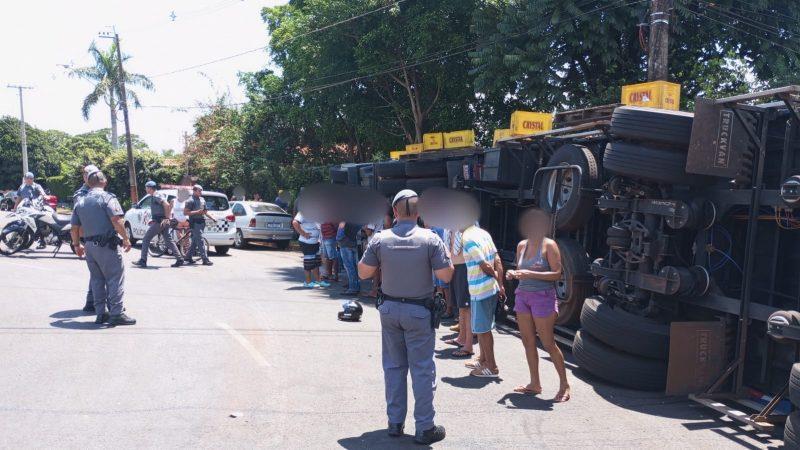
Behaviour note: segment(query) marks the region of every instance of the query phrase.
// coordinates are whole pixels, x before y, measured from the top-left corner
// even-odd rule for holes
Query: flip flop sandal
[[[450,339],[445,341],[444,342],[444,343],[450,345],[458,347],[462,347],[463,345],[459,343],[454,339]]]
[[[518,387],[514,389],[514,392],[522,394],[534,395],[538,395],[541,394],[541,390],[537,391],[526,386],[518,386]]]
[[[496,373],[486,367],[479,367],[474,370],[469,374],[472,376],[487,378],[495,378],[499,377],[499,371]]]
[[[474,353],[473,352],[469,352],[461,349],[458,349],[451,352],[451,356],[454,357],[460,358],[474,355]]]
[[[475,360],[472,360],[465,363],[465,367],[472,369],[477,369],[482,367],[480,362]]]

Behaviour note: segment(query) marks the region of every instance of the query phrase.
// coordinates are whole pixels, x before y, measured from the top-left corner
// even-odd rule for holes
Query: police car
[[[205,200],[209,215],[217,221],[215,222],[206,218],[206,223],[204,237],[219,255],[227,254],[234,241],[236,230],[234,217],[226,194],[204,190],[202,195]],[[152,196],[147,195],[125,213],[125,226],[129,239],[133,243],[143,238],[148,228],[148,224],[151,219],[151,208]],[[177,189],[161,189],[156,192],[165,195],[170,202],[177,197]]]

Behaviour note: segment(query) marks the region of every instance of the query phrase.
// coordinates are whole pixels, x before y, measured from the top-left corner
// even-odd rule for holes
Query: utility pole
[[[186,176],[189,176],[189,170],[190,164],[189,166],[188,144],[189,136],[187,132],[183,132],[184,144],[183,155],[185,162],[185,170]]]
[[[112,38],[116,46],[116,50],[118,61],[119,78],[118,83],[118,87],[120,98],[120,103],[122,108],[125,128],[127,153],[129,174],[130,192],[131,202],[134,203],[138,202],[138,188],[137,184],[135,163],[133,155],[127,100],[125,84],[126,79],[123,64],[122,55],[119,37],[114,29],[112,33],[102,32],[98,35],[102,38]]]
[[[22,169],[23,175],[29,171],[28,163],[27,142],[26,129],[24,116],[23,99],[23,89],[34,89],[30,86],[14,85],[8,85],[7,88],[17,89],[19,94],[20,110],[20,131],[21,139],[22,161]]]
[[[667,80],[669,71],[668,61],[669,51],[669,19],[672,6],[672,0],[651,0],[651,6],[649,38],[648,71],[648,81]]]

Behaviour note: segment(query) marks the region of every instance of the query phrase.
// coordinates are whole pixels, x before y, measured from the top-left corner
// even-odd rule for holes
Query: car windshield
[[[251,203],[250,206],[254,213],[276,213],[287,214],[284,210],[276,205],[271,204],[267,203]]]
[[[217,196],[203,195],[203,196],[206,201],[206,207],[208,211],[224,211],[229,209],[229,204],[226,198],[221,196]]]

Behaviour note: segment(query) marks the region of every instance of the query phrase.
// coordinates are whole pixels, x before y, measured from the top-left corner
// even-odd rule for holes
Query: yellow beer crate
[[[421,153],[424,149],[424,145],[421,143],[416,143],[414,144],[407,144],[405,147],[405,151],[408,153]]]
[[[512,136],[512,134],[511,129],[497,129],[494,131],[493,146],[495,146],[499,140]]]
[[[401,155],[405,154],[407,152],[401,151],[390,151],[390,159],[394,160],[398,160],[399,159]]]
[[[514,111],[511,116],[511,134],[515,136],[532,134],[547,131],[552,129],[553,115],[548,113],[521,111]]]
[[[445,133],[444,134],[444,148],[447,149],[474,147],[475,143],[475,135],[474,130],[463,130]]]
[[[423,151],[428,151],[439,150],[444,148],[444,144],[443,133],[427,133],[423,135]]]
[[[621,104],[629,105],[647,107],[671,110],[678,110],[680,103],[680,95],[681,85],[664,81],[653,81],[644,83],[622,86]]]

